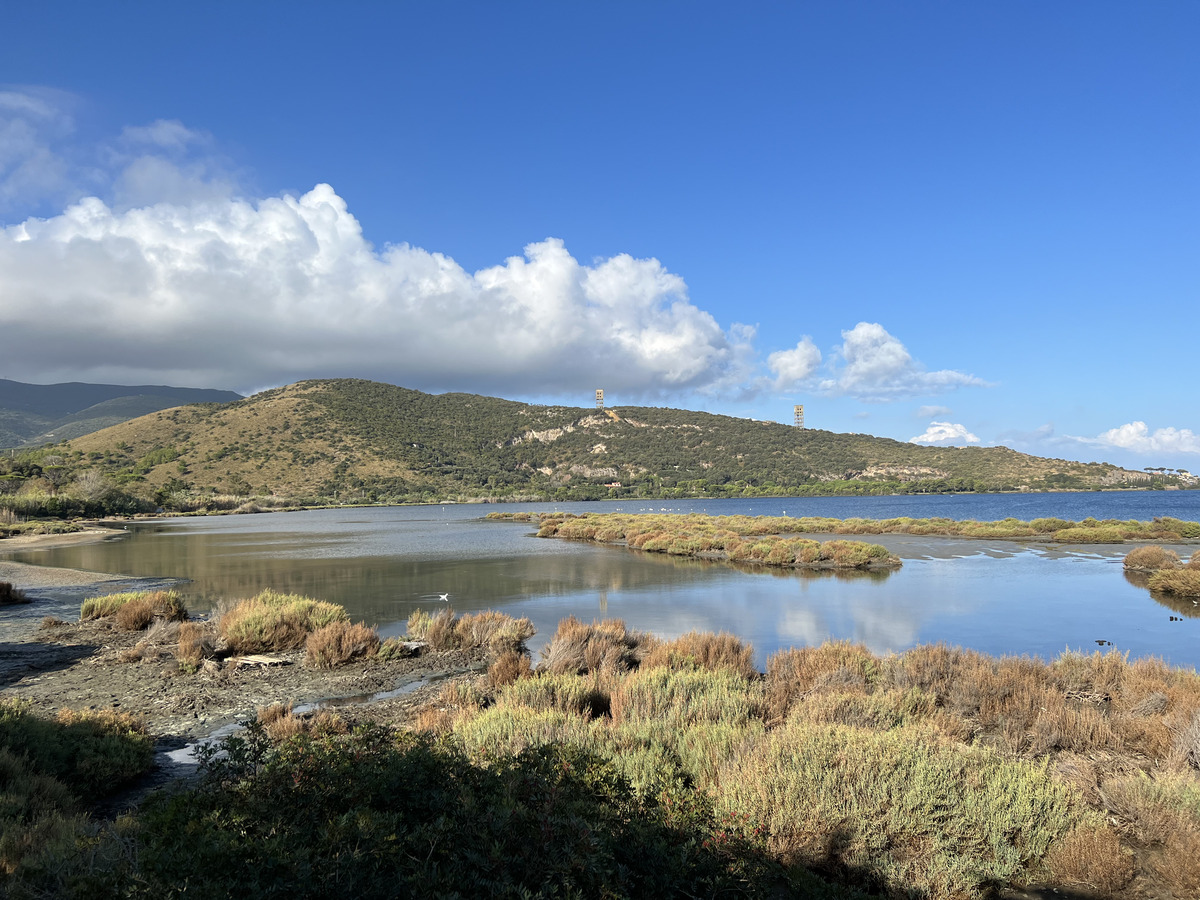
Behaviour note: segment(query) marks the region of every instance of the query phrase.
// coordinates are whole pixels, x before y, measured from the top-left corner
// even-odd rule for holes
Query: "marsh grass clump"
[[[1134,549],[1127,554],[1124,559],[1124,568],[1128,570],[1141,571],[1155,571],[1163,569],[1174,569],[1180,567],[1180,560],[1177,554],[1173,551],[1165,549],[1157,545],[1144,545]]]
[[[306,664],[316,668],[332,669],[347,664],[355,659],[370,658],[376,655],[381,643],[375,628],[361,624],[340,620],[332,622],[309,633],[305,642]]]
[[[144,630],[156,622],[184,622],[189,616],[177,592],[153,591],[139,597],[132,598],[117,609],[115,616],[118,627],[126,631],[139,631]]]
[[[214,636],[210,628],[205,624],[190,622],[184,622],[179,626],[176,656],[181,665],[194,671],[207,659],[211,659],[215,653],[215,645]]]
[[[539,668],[551,674],[584,674],[590,672],[624,672],[636,667],[644,656],[659,641],[651,635],[628,629],[623,620],[611,619],[585,624],[571,616],[560,622],[555,634],[543,654],[543,660]]]
[[[723,670],[731,671],[749,680],[757,678],[759,674],[754,665],[754,648],[727,632],[716,634],[692,631],[673,640],[660,643],[652,648],[641,662],[640,668],[645,669],[664,667],[673,669],[697,667],[714,671]]]
[[[532,673],[532,666],[529,654],[515,650],[507,650],[497,656],[489,666],[486,677],[489,689],[495,691],[521,679],[528,678]]]
[[[1151,591],[1159,591],[1169,595],[1187,598],[1200,598],[1200,566],[1196,566],[1190,563],[1183,568],[1172,570],[1159,570],[1150,575],[1148,585]]]
[[[510,650],[520,650],[535,631],[531,621],[524,617],[517,619],[492,610],[458,616],[450,609],[444,608],[432,615],[416,609],[407,620],[407,634],[410,639],[423,640],[435,651],[484,648],[496,653],[503,653]]]
[[[298,595],[265,590],[254,597],[240,602],[220,617],[219,633],[236,653],[252,653],[293,650],[304,646],[309,634],[331,623],[349,620],[345,609],[339,605]]]
[[[497,693],[494,705],[500,708],[512,708],[521,707],[537,712],[557,711],[589,719],[608,714],[610,704],[609,696],[597,678],[585,675],[540,673],[529,677],[517,679]]]
[[[320,711],[314,715],[304,716],[295,714],[293,704],[289,702],[275,704],[257,709],[256,720],[272,743],[279,744],[301,735],[327,736],[347,734],[350,729],[346,722],[338,715],[325,711]]]
[[[119,627],[128,631],[143,630],[157,618],[173,621],[187,620],[187,612],[178,593],[173,591],[137,591],[109,594],[85,599],[81,607],[80,619],[84,621],[115,616]]]
[[[765,685],[769,721],[779,721],[785,718],[792,705],[812,691],[826,688],[842,690],[854,686],[865,693],[868,683],[874,683],[880,673],[880,665],[876,658],[865,646],[844,641],[832,641],[817,647],[791,648],[777,652],[768,658]]]

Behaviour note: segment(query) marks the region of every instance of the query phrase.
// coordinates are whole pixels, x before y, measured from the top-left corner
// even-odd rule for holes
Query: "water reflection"
[[[268,586],[342,603],[354,618],[378,625],[383,635],[399,634],[413,609],[437,606],[443,593],[460,613],[493,607],[532,619],[544,642],[564,616],[624,618],[630,626],[671,637],[693,629],[732,632],[754,643],[760,666],[776,649],[838,638],[864,643],[875,652],[901,651],[914,644],[939,640],[998,654],[1032,654],[1050,658],[1069,648],[1094,651],[1097,640],[1112,640],[1120,650],[1193,666],[1200,662],[1196,606],[1154,597],[1120,566],[1126,547],[1061,548],[1012,542],[919,538],[905,535],[872,537],[905,560],[900,571],[810,572],[743,566],[533,537],[528,524],[481,522],[479,508],[451,507],[321,511],[224,518],[160,521],[133,528],[122,540],[11,555],[20,561],[142,576],[185,578],[189,606],[201,612],[223,598],[248,596]]]

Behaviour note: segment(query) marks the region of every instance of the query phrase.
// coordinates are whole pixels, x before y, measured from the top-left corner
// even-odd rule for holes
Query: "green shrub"
[[[148,769],[153,760],[153,742],[142,724],[129,715],[115,712],[78,712],[63,708],[53,720],[34,715],[32,703],[17,699],[0,699],[0,746],[27,759],[32,770],[59,781],[74,795],[86,803],[109,793],[117,786]]]
[[[861,877],[868,886],[898,892],[907,890],[938,898],[980,895],[987,886],[1019,878],[1032,870],[1054,842],[1082,821],[1070,789],[1052,779],[1046,766],[1008,760],[984,749],[926,743],[920,733],[901,728],[881,734],[842,726],[816,726],[793,720],[758,744],[754,751],[736,756],[721,773],[717,812],[746,816],[746,829],[763,828],[768,845],[780,858]]]
[[[151,800],[141,814],[138,876],[148,897],[188,892],[199,896],[300,897],[656,897],[777,895],[783,884],[780,872],[731,835],[720,833],[703,798],[681,788],[668,795],[639,797],[606,761],[585,751],[559,745],[473,762],[456,748],[414,735],[394,736],[375,729],[361,729],[347,736],[297,737],[270,750],[249,736],[211,771],[212,777],[199,789]]]

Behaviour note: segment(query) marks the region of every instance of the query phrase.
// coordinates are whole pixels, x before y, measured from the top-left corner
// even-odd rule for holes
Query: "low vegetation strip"
[[[635,549],[677,556],[724,560],[780,567],[816,569],[853,569],[898,568],[901,560],[882,546],[857,541],[833,540],[824,542],[796,536],[796,528],[784,528],[781,524],[800,520],[688,515],[555,514],[538,517],[539,536],[624,545]],[[492,514],[488,518],[524,521],[525,514]]]
[[[670,641],[630,629],[618,620],[561,623],[536,669],[511,643],[527,626],[490,613],[459,616],[444,610],[412,619],[409,637],[494,647],[495,663],[476,683],[454,682],[408,727],[350,726],[327,714],[307,721],[280,705],[206,756],[203,782],[153,798],[131,814],[104,826],[83,817],[87,804],[147,763],[147,739],[134,723],[114,714],[63,714],[56,720],[26,704],[0,703],[0,893],[10,896],[173,896],[185,890],[207,896],[681,896],[921,897],[932,900],[991,897],[1031,885],[1066,896],[1144,898],[1200,896],[1200,675],[1151,659],[1130,660],[1120,653],[1066,653],[1052,661],[986,655],[936,644],[885,656],[846,641],[779,651],[757,672],[751,649],[734,636],[691,633]],[[338,626],[315,642],[324,652],[373,644],[368,631]]]
[[[603,542],[625,540],[617,535],[629,532],[640,535],[658,530],[667,534],[688,533],[720,538],[729,535],[741,537],[822,534],[826,533],[859,535],[902,534],[1002,539],[1032,539],[1071,543],[1122,543],[1128,541],[1178,542],[1200,539],[1200,523],[1161,516],[1150,521],[1085,518],[1080,523],[1051,517],[1026,521],[1011,518],[990,522],[936,518],[919,519],[908,517],[885,519],[769,516],[710,516],[699,514],[586,514],[522,512],[518,513],[489,513],[487,518],[502,521],[523,521],[538,524],[547,534]]]

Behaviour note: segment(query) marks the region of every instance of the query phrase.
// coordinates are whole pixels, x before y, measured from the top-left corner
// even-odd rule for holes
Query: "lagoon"
[[[1049,660],[1067,649],[1095,652],[1102,640],[1133,656],[1158,656],[1175,665],[1200,666],[1200,606],[1154,598],[1138,579],[1127,578],[1120,563],[1130,546],[1058,546],[1029,542],[870,535],[903,558],[903,569],[889,573],[812,573],[742,570],[720,563],[683,560],[617,548],[534,538],[530,524],[484,522],[487,511],[650,512],[886,518],[901,516],[988,520],[1037,517],[1147,519],[1160,515],[1200,521],[1200,491],[1128,492],[621,502],[353,508],[235,516],[162,519],[131,524],[126,535],[100,543],[4,554],[15,561],[140,576],[187,579],[180,587],[193,610],[205,612],[221,599],[248,596],[267,586],[342,603],[354,618],[378,625],[383,636],[399,634],[413,609],[436,609],[444,592],[457,613],[492,608],[534,620],[534,650],[547,642],[560,618],[621,617],[632,627],[671,637],[693,629],[732,632],[754,644],[760,666],[775,649],[841,639],[864,643],[876,653],[900,652],[915,644],[942,641],[994,654],[1031,654]],[[1180,547],[1182,557],[1197,548]]]

